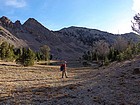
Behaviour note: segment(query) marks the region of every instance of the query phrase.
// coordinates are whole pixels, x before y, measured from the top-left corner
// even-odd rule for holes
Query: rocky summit
[[[80,27],[76,27],[72,26],[73,27],[64,28],[58,31],[52,31],[48,29],[40,23],[35,19],[34,18],[30,18],[24,23],[22,25],[18,19],[16,22],[12,22],[11,20],[4,16],[0,18],[0,40],[4,40],[12,44],[17,47],[29,47],[34,50],[37,51],[41,48],[39,47],[46,44],[51,48],[51,55],[52,53],[54,59],[78,59],[82,56],[84,52],[90,49],[94,43],[102,40],[111,45],[111,44],[115,43],[118,37],[122,37],[124,39],[128,41],[132,41],[135,43],[139,42],[140,40],[140,36],[134,33],[128,33],[120,35],[116,35],[106,32],[95,29],[92,29]]]

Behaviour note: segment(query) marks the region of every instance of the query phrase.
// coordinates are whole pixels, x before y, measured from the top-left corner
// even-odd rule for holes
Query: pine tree
[[[40,52],[36,52],[36,60],[38,61],[42,60],[41,57],[41,53]]]
[[[105,66],[109,65],[109,60],[107,56],[106,56],[104,61],[104,65],[107,65]]]
[[[115,61],[115,53],[114,55],[115,51],[114,48],[110,48],[109,54],[108,55],[108,59],[111,61]]]
[[[139,52],[138,45],[136,43],[132,48],[132,53],[133,55],[137,55]]]
[[[40,49],[44,57],[44,60],[47,61],[47,65],[49,63],[50,57],[50,47],[48,45],[44,45],[40,47]]]
[[[8,49],[6,53],[6,60],[9,61],[13,61],[15,58],[14,49],[14,45],[10,45],[9,43]]]
[[[17,48],[15,50],[14,48],[14,53],[17,57],[18,56],[22,55],[22,48]]]
[[[117,55],[117,59],[115,60],[119,61],[123,61],[124,59],[124,53],[121,53]]]
[[[131,46],[128,46],[128,47],[124,53],[125,55],[124,54],[125,58],[125,59],[129,59],[132,58],[132,50]]]
[[[8,61],[13,61],[14,59],[14,53],[12,49],[8,49],[6,53],[5,60]]]
[[[6,53],[8,49],[8,43],[4,41],[4,43],[3,41],[0,47],[0,56],[3,61],[6,57]]]
[[[18,63],[22,64],[24,66],[30,66],[34,65],[35,55],[33,51],[29,48],[28,49],[24,48],[22,50],[22,55],[18,56],[20,57],[15,61]]]
[[[28,50],[27,48],[27,51],[24,56],[25,56],[24,66],[30,66],[34,65],[35,55],[33,51],[29,48]]]

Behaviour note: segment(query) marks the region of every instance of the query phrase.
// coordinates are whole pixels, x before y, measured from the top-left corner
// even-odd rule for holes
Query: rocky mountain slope
[[[26,47],[29,46],[25,43],[23,39],[21,39],[17,38],[13,32],[11,30],[16,27],[16,24],[18,23],[13,24],[7,17],[3,17],[1,18],[0,19],[0,41],[6,41],[17,47],[24,46]]]
[[[80,27],[76,27],[72,26],[72,27],[62,29],[59,31],[63,33],[63,35],[65,35],[70,36],[78,40],[83,42],[83,43],[88,45],[91,46],[92,46],[93,43],[100,40],[103,40],[110,44],[114,43],[118,38],[118,37],[122,37],[124,39],[128,41],[139,42],[140,40],[140,36],[137,35],[137,34],[130,32],[132,33],[120,34],[122,35],[118,34],[114,34],[116,35],[106,32],[95,29],[91,29]]]
[[[53,56],[54,59],[79,59],[83,54],[86,51],[96,42],[102,40],[110,44],[115,43],[118,37],[122,37],[127,40],[130,40],[134,42],[139,42],[140,40],[140,36],[137,35],[133,33],[129,33],[121,35],[116,35],[106,32],[100,31],[100,30],[84,28],[80,27],[74,27],[64,28],[58,31],[52,31],[43,26],[43,25],[33,18],[29,18],[24,24],[21,24],[19,20],[13,23],[11,20],[4,16],[0,18],[0,38],[1,40],[5,40],[11,43],[17,47],[21,47],[19,46],[26,47],[30,47],[35,50],[38,51],[41,45],[47,44],[51,49],[51,52]]]

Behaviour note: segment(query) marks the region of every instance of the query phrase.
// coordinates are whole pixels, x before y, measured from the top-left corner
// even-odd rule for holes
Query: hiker
[[[62,79],[64,76],[64,74],[66,78],[68,78],[67,74],[66,63],[68,62],[64,61],[60,68],[60,69],[62,72]]]

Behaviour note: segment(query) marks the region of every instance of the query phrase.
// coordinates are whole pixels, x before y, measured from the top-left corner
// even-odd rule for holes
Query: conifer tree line
[[[140,54],[140,43],[137,43],[135,44],[130,41],[129,42],[124,40],[125,39],[120,38],[119,37],[114,45],[110,45],[104,41],[100,41],[96,43],[95,42],[94,49],[89,51],[85,52],[82,58],[87,61],[94,62],[92,61],[102,62],[102,65],[107,65],[111,62],[116,61],[121,61],[133,58],[135,56]]]
[[[43,47],[42,45],[39,52],[34,52],[32,49],[28,48],[15,48],[14,45],[9,44],[5,41],[3,41],[2,43],[1,41],[0,48],[0,59],[4,61],[14,61],[12,62],[16,61],[15,62],[24,66],[30,66],[34,65],[34,62],[37,61],[42,61],[40,60],[49,61],[50,59],[50,50],[49,46],[45,45]]]

